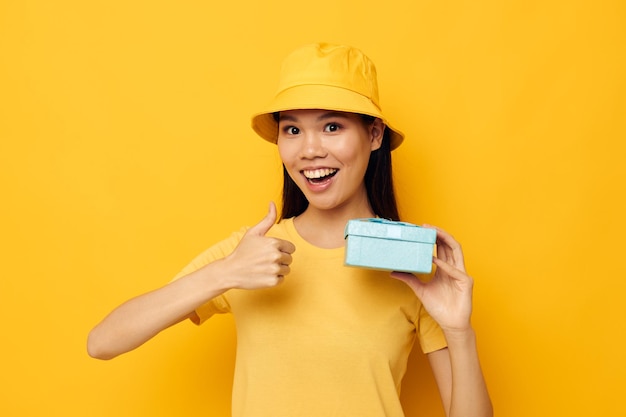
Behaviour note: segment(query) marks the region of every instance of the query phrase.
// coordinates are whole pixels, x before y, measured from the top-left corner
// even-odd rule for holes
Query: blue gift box
[[[345,230],[346,245],[345,256],[345,265],[375,269],[419,273],[430,273],[432,269],[432,259],[436,237],[436,230],[422,227],[410,223],[391,221],[379,218],[351,219],[347,224]]]

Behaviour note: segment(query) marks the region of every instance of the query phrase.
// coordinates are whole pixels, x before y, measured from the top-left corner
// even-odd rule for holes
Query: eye
[[[340,128],[341,127],[339,124],[335,123],[329,123],[324,127],[324,131],[327,132],[337,132]]]
[[[288,135],[296,135],[300,133],[300,129],[294,126],[285,126],[283,129],[284,132]]]

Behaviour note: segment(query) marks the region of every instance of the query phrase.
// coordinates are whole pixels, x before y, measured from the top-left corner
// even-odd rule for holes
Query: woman
[[[379,108],[375,66],[356,48],[318,43],[299,48],[284,61],[277,95],[265,111],[254,116],[251,125],[261,137],[276,144],[284,167],[283,209],[278,225],[276,207],[271,203],[268,214],[255,226],[241,231],[207,250],[186,267],[170,284],[122,304],[91,331],[87,349],[92,356],[106,360],[137,347],[167,327],[188,318],[198,324],[217,313],[233,313],[237,324],[237,360],[233,390],[233,416],[403,416],[398,394],[410,351],[416,338],[429,359],[448,416],[492,416],[491,405],[479,363],[473,329],[470,324],[472,280],[465,272],[462,252],[458,243],[446,232],[438,228],[436,271],[433,279],[425,284],[412,274],[389,272],[344,267],[344,228],[349,219],[378,216],[398,220],[398,215],[391,176],[391,151],[403,141],[403,134],[391,126]]]

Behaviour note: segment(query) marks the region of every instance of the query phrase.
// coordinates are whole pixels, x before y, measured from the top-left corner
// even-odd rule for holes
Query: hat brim
[[[300,85],[285,90],[279,93],[263,112],[257,114],[252,117],[252,128],[264,139],[273,143],[277,143],[278,126],[272,114],[282,111],[304,109],[319,109],[355,113],[369,115],[381,119],[390,131],[390,145],[392,150],[398,147],[404,139],[403,133],[392,127],[379,109],[366,97],[353,91],[338,87],[323,85]]]

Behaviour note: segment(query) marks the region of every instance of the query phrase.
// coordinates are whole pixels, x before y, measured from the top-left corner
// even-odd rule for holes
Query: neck
[[[348,220],[358,218],[366,218],[375,216],[369,204],[368,203],[350,207],[338,207],[326,210],[317,208],[310,205],[303,213],[295,218],[294,224],[299,234],[310,243],[316,246],[324,248],[337,248],[345,245],[344,232]]]

